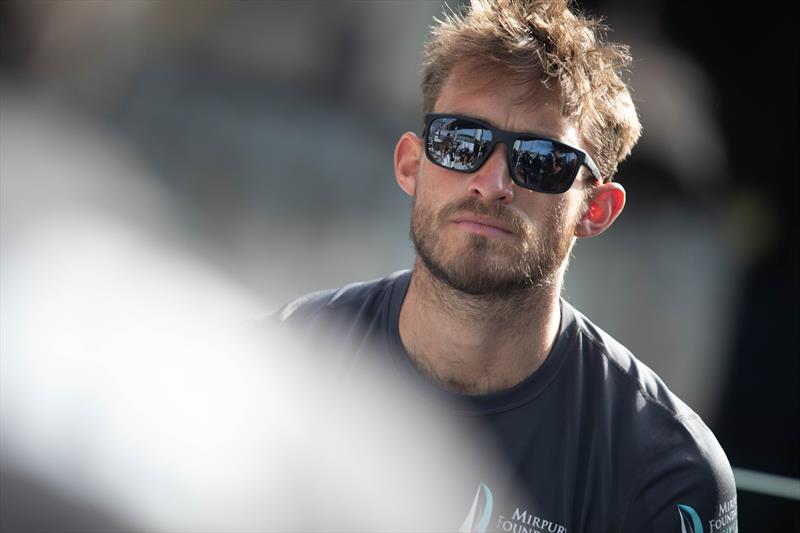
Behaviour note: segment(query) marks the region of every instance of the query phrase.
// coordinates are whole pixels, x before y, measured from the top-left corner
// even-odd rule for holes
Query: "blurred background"
[[[444,5],[437,1],[331,2],[103,1],[0,1],[0,102],[4,255],[38,223],[83,205],[156,233],[167,245],[172,237],[259,303],[265,313],[306,292],[378,277],[412,265],[413,253],[407,236],[410,201],[394,182],[392,159],[394,144],[403,131],[420,129],[419,62],[427,30]],[[625,211],[609,233],[577,242],[564,296],[656,371],[711,426],[735,467],[799,478],[798,254],[792,204],[797,200],[797,54],[786,17],[774,8],[738,10],[723,2],[585,1],[577,4],[612,27],[607,39],[630,45],[634,59],[629,78],[644,127],[643,138],[616,178],[629,192]],[[743,531],[800,531],[798,501],[739,491],[739,524]]]

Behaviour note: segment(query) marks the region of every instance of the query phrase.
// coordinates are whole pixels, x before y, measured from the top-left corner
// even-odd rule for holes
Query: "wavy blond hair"
[[[457,64],[469,61],[480,67],[503,70],[528,83],[541,83],[549,87],[552,80],[560,91],[564,115],[574,119],[605,179],[610,180],[616,173],[618,164],[628,156],[641,134],[641,125],[628,88],[621,75],[631,61],[628,47],[603,41],[601,34],[609,29],[599,22],[570,9],[570,0],[472,0],[471,5],[458,11],[445,12],[442,19],[436,19],[426,46],[422,66],[423,115],[432,111],[446,79]]]

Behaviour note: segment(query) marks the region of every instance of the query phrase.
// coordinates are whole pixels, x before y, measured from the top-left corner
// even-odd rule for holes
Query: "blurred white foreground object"
[[[156,531],[456,530],[468,512],[476,485],[469,465],[492,462],[469,428],[456,428],[415,397],[407,396],[380,381],[349,382],[345,395],[324,366],[326,353],[307,358],[285,333],[246,325],[259,308],[275,309],[278,305],[255,302],[240,286],[189,252],[170,225],[168,199],[123,149],[64,112],[3,92],[0,157],[2,192],[0,246],[0,468],[0,524],[3,529],[56,531],[108,529],[108,522],[92,522],[93,510],[100,510],[122,529]],[[71,502],[69,514],[49,517],[44,492],[21,492],[28,481]]]

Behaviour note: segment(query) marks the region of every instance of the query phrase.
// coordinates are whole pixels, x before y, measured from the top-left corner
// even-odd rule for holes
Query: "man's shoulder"
[[[621,428],[622,433],[618,435],[625,444],[619,448],[626,450],[626,460],[638,466],[640,483],[645,484],[655,479],[662,479],[656,485],[664,489],[646,491],[644,485],[639,485],[640,497],[645,498],[648,506],[663,500],[664,494],[671,494],[691,488],[683,485],[692,483],[709,491],[712,500],[723,502],[735,496],[733,476],[727,457],[713,433],[697,413],[672,392],[658,375],[612,336],[573,308],[580,341],[584,343],[583,356],[588,359],[583,362],[593,368],[590,387],[600,391],[601,398],[610,420],[605,421],[612,427]],[[713,506],[709,501],[705,508],[707,513],[712,512]],[[696,495],[698,505],[707,498]]]
[[[661,474],[669,472],[679,477],[693,472],[688,478],[705,480],[706,486],[715,486],[720,483],[728,490],[733,482],[731,470],[725,453],[711,430],[697,413],[670,390],[660,377],[621,343],[578,311],[573,309],[581,341],[584,345],[585,363],[595,370],[591,373],[598,382],[590,385],[601,387],[604,402],[610,416],[617,418],[618,427],[624,427],[625,448],[634,454],[629,459],[638,459],[636,463],[649,465],[650,475],[661,469]]]
[[[664,416],[674,419],[689,419],[697,416],[691,408],[672,392],[656,372],[638,358],[623,344],[572,306],[572,311],[580,338],[584,346],[584,353],[595,360],[590,363],[608,371],[602,376],[617,388],[614,392],[622,392],[623,396],[630,394],[636,395],[656,410],[662,412]]]
[[[593,369],[590,386],[595,390],[601,390],[602,399],[612,414],[630,422],[621,424],[628,429],[626,437],[639,444],[641,456],[650,456],[662,453],[667,449],[682,449],[687,453],[702,456],[714,462],[724,459],[724,454],[714,434],[698,414],[675,394],[656,373],[617,340],[578,311],[573,309],[576,323],[583,349],[584,363]]]
[[[341,287],[315,291],[302,296],[286,304],[273,315],[275,321],[298,325],[313,320],[322,315],[356,315],[364,312],[365,308],[375,309],[391,289],[394,283],[411,274],[409,270],[401,270],[384,277],[365,281],[354,282]]]

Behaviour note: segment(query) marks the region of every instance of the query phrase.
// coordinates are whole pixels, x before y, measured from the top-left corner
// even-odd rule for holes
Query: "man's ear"
[[[395,148],[394,157],[394,167],[396,180],[399,185],[408,195],[413,197],[415,191],[422,155],[422,141],[417,135],[412,132],[406,132],[400,137]]]
[[[575,229],[575,236],[580,238],[591,237],[598,235],[608,229],[624,208],[626,196],[625,189],[617,182],[606,182],[595,187],[583,208],[583,213]]]

